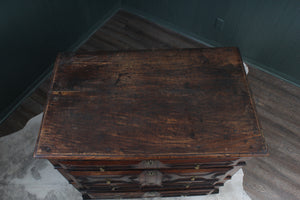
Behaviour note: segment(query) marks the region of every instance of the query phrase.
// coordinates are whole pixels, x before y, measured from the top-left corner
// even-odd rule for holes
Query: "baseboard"
[[[0,113],[0,124],[6,120],[12,112],[14,112],[26,98],[30,96],[44,81],[51,75],[53,67],[54,64],[51,64],[51,65],[47,67],[45,71],[31,84],[27,87],[27,89],[22,92],[4,111]],[[92,35],[101,27],[113,16],[120,10],[120,3],[118,3],[111,9],[100,19],[84,34],[73,44],[70,47],[66,48],[66,51],[69,52],[75,51],[84,43],[88,40],[91,35]]]
[[[287,82],[298,87],[300,87],[300,80],[298,80],[288,75],[273,69],[269,67],[262,64],[258,63],[255,61],[246,57],[243,57],[243,60],[251,66],[267,73],[271,75]]]
[[[49,77],[52,71],[53,65],[49,65],[51,66],[47,68],[46,69],[33,83],[29,85],[26,90],[25,90],[7,107],[6,108],[3,112],[0,113],[0,124],[6,120],[9,116],[13,112],[18,108],[23,101],[24,100],[34,92],[41,84],[42,83]]]
[[[186,37],[196,41],[209,47],[221,47],[224,46],[215,41],[202,37],[191,32],[186,31],[182,30],[178,27],[175,25],[156,17],[140,11],[136,9],[122,5],[122,9],[126,11],[134,14],[148,20],[161,26],[169,29]],[[245,56],[242,56],[244,61],[248,64],[269,74],[287,82],[294,85],[298,87],[300,87],[300,80],[298,80],[288,75],[273,69],[267,66],[257,62]]]

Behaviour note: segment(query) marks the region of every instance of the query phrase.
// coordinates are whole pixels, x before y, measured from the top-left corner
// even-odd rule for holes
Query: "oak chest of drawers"
[[[148,51],[103,52],[84,54],[60,54],[56,60],[52,81],[34,156],[38,158],[48,159],[63,176],[82,193],[84,199],[153,197],[160,196],[202,195],[217,193],[219,188],[240,168],[244,165],[246,160],[254,156],[266,156],[266,146],[256,114],[253,100],[250,93],[240,54],[237,48],[208,48],[203,49],[152,50]]]

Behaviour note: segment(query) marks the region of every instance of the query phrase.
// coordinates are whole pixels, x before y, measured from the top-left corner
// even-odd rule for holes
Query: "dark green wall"
[[[74,50],[110,16],[121,7],[188,36],[214,46],[238,46],[245,60],[264,70],[299,86],[300,80],[300,0],[181,0],[37,0],[33,1],[9,0],[2,0],[0,4],[0,56],[1,60],[0,71],[0,123],[38,84],[52,69],[52,64],[58,52]],[[216,18],[220,18],[224,20],[223,28],[215,26]]]
[[[32,89],[51,71],[53,62],[58,52],[73,50],[95,30],[111,15],[121,6],[120,0],[37,0],[33,1],[9,0],[0,1],[0,55],[1,59],[0,78],[0,123],[6,115],[16,107],[22,98],[29,94]]]
[[[150,20],[204,42],[213,46],[238,46],[245,60],[266,71],[283,79],[285,79],[299,86],[300,84],[300,0],[151,0],[122,0],[122,7],[127,10],[146,17]],[[223,28],[216,28],[216,18],[220,18],[224,20]]]

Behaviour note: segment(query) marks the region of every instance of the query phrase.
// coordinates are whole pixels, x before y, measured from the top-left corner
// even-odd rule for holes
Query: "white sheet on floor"
[[[82,199],[81,195],[73,186],[68,183],[62,175],[57,171],[53,167],[47,160],[33,159],[33,152],[42,118],[42,114],[40,114],[30,120],[23,129],[7,136],[0,138],[0,195],[1,199],[26,200],[80,200]],[[224,187],[221,186],[219,194],[203,196],[168,198],[162,198],[165,200],[233,200],[251,200],[243,189],[243,171],[239,170],[232,178],[232,180],[226,182]],[[150,199],[161,199],[159,198],[147,198]]]

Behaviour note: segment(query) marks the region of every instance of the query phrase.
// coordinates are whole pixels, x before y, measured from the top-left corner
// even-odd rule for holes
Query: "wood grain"
[[[206,49],[191,49],[115,52],[68,55],[59,57],[56,63],[53,79],[53,84],[44,116],[35,155],[36,157],[60,159],[64,158],[73,159],[139,159],[143,158],[154,159],[184,157],[213,157],[225,155],[234,157],[245,156],[262,155],[266,154],[266,148],[255,113],[239,53],[236,48],[208,48]]]

